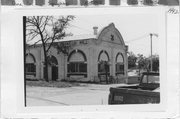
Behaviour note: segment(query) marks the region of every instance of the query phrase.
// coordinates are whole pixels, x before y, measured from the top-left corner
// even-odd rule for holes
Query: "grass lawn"
[[[80,86],[84,86],[80,84],[81,83],[75,82],[69,82],[55,81],[48,81],[50,82],[43,81],[39,80],[41,81],[30,81],[26,80],[26,84],[27,86],[31,86],[46,87],[52,87],[63,88],[67,87]]]

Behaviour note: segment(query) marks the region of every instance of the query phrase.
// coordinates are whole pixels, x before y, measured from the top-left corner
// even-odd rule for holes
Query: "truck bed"
[[[143,90],[141,86],[125,86],[127,87],[122,87],[110,88],[111,96],[110,94],[109,104],[140,104],[155,103],[159,103],[160,101],[160,92],[155,92],[151,91],[155,89],[153,89],[143,88]]]

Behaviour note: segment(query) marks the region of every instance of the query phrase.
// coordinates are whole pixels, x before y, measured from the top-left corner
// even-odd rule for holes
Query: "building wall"
[[[86,81],[93,80],[95,76],[96,78],[98,75],[98,57],[101,51],[106,51],[109,57],[110,61],[109,60],[110,66],[110,75],[115,76],[116,74],[116,57],[118,53],[122,53],[122,54],[124,58],[124,76],[122,77],[127,77],[127,72],[128,66],[127,55],[124,42],[121,35],[120,34],[115,28],[114,24],[110,24],[109,26],[104,28],[99,34],[99,36],[95,39],[88,39],[86,43],[81,43],[81,41],[75,41],[76,45],[71,48],[69,52],[69,53],[73,51],[74,50],[79,50],[83,52],[86,56],[87,60],[87,77],[85,78],[75,78],[78,76],[71,76],[70,80],[72,78],[76,80]],[[58,63],[57,68],[58,66],[58,80],[67,79],[68,79],[67,74],[68,70],[67,69],[68,56],[65,55],[61,53],[58,54],[56,49],[55,48],[51,48],[49,54],[53,56],[57,59]],[[34,56],[36,60],[36,78],[39,79],[43,79],[44,75],[43,67],[44,55],[42,47],[39,47],[35,48],[31,48],[30,51]],[[50,80],[52,80],[52,73],[51,71],[52,69],[50,65],[48,68],[48,75]]]
[[[41,79],[41,69],[42,65],[41,58],[41,48],[31,48],[28,50],[26,50],[26,54],[30,53],[31,54],[34,56],[36,63],[35,61],[36,69],[36,76],[35,77],[33,76],[34,77],[31,76],[32,79]]]

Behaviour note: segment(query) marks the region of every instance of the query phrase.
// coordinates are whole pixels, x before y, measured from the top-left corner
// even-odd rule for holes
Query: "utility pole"
[[[149,71],[152,71],[152,65],[153,67],[152,62],[152,35],[154,34],[150,33],[150,38],[151,46],[150,44],[151,52],[151,70]]]
[[[151,70],[149,71],[152,71],[153,64],[152,59],[152,37],[153,35],[157,37],[158,37],[158,34],[152,33],[150,33],[150,42],[151,46],[150,44],[151,53],[151,57],[150,55],[151,59]]]

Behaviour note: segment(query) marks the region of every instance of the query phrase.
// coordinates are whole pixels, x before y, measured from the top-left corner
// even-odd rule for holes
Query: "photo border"
[[[12,103],[15,114],[36,115],[36,116],[40,114],[45,116],[49,115],[64,115],[71,113],[72,115],[78,113],[83,115],[85,113],[89,114],[93,113],[97,113],[97,118],[99,114],[104,114],[110,111],[110,114],[114,114],[119,115],[118,113],[125,115],[129,113],[133,115],[136,113],[136,117],[139,113],[148,114],[153,111],[152,117],[160,114],[163,118],[162,114],[166,113],[167,109],[167,95],[165,92],[169,91],[166,88],[167,84],[160,84],[164,89],[161,88],[161,99],[163,99],[160,104],[156,104],[152,106],[144,104],[136,106],[128,105],[113,105],[114,110],[111,108],[112,106],[85,106],[71,106],[53,107],[49,106],[37,107],[24,107],[23,104],[25,103],[24,96],[25,91],[24,90],[24,64],[23,66],[24,60],[24,53],[25,48],[21,47],[24,45],[23,40],[23,16],[38,15],[60,15],[58,14],[65,15],[70,15],[68,14],[77,15],[82,15],[86,14],[90,15],[107,14],[115,14],[113,15],[122,14],[131,14],[144,13],[148,13],[159,14],[159,19],[163,21],[161,23],[162,27],[160,30],[162,35],[160,35],[160,39],[166,39],[163,43],[162,41],[160,55],[164,55],[160,57],[160,77],[166,80],[166,75],[161,76],[161,73],[166,74],[167,63],[166,59],[167,59],[167,38],[166,33],[167,35],[166,26],[166,15],[165,8],[161,7],[151,8],[153,7],[139,8],[125,7],[127,8],[93,8],[95,9],[88,8],[82,9],[84,8],[76,9],[50,9],[46,10],[42,9],[20,10],[15,10],[11,12],[4,14],[5,18],[13,18],[8,20],[13,22],[9,24],[7,29],[9,30],[10,25],[12,25],[12,30],[17,29],[15,33],[11,36],[7,37],[13,39],[8,42],[4,43],[14,43],[14,46],[10,45],[15,49],[14,53],[20,55],[20,57],[16,58],[15,61],[18,60],[18,65],[11,65],[10,68],[16,68],[13,66],[19,66],[19,70],[15,76],[14,81],[10,82],[12,79],[11,75],[8,79],[9,82],[5,83],[4,79],[2,80],[3,84],[2,89],[6,89],[14,84],[16,86],[12,88],[7,91],[13,93],[16,98],[14,102],[10,99],[11,95],[7,93],[7,94],[3,91],[3,95],[5,96],[2,101],[5,102],[2,106],[6,114],[11,113],[5,107],[6,104],[10,106]],[[125,107],[132,109],[125,110]],[[5,99],[12,102],[7,102]],[[80,14],[79,11],[83,11]],[[15,88],[17,90],[11,90]],[[154,112],[160,112],[158,114]],[[12,40],[16,40],[12,42]],[[106,13],[103,12],[106,11]],[[166,53],[163,52],[166,51]],[[58,113],[61,112],[61,114]]]

